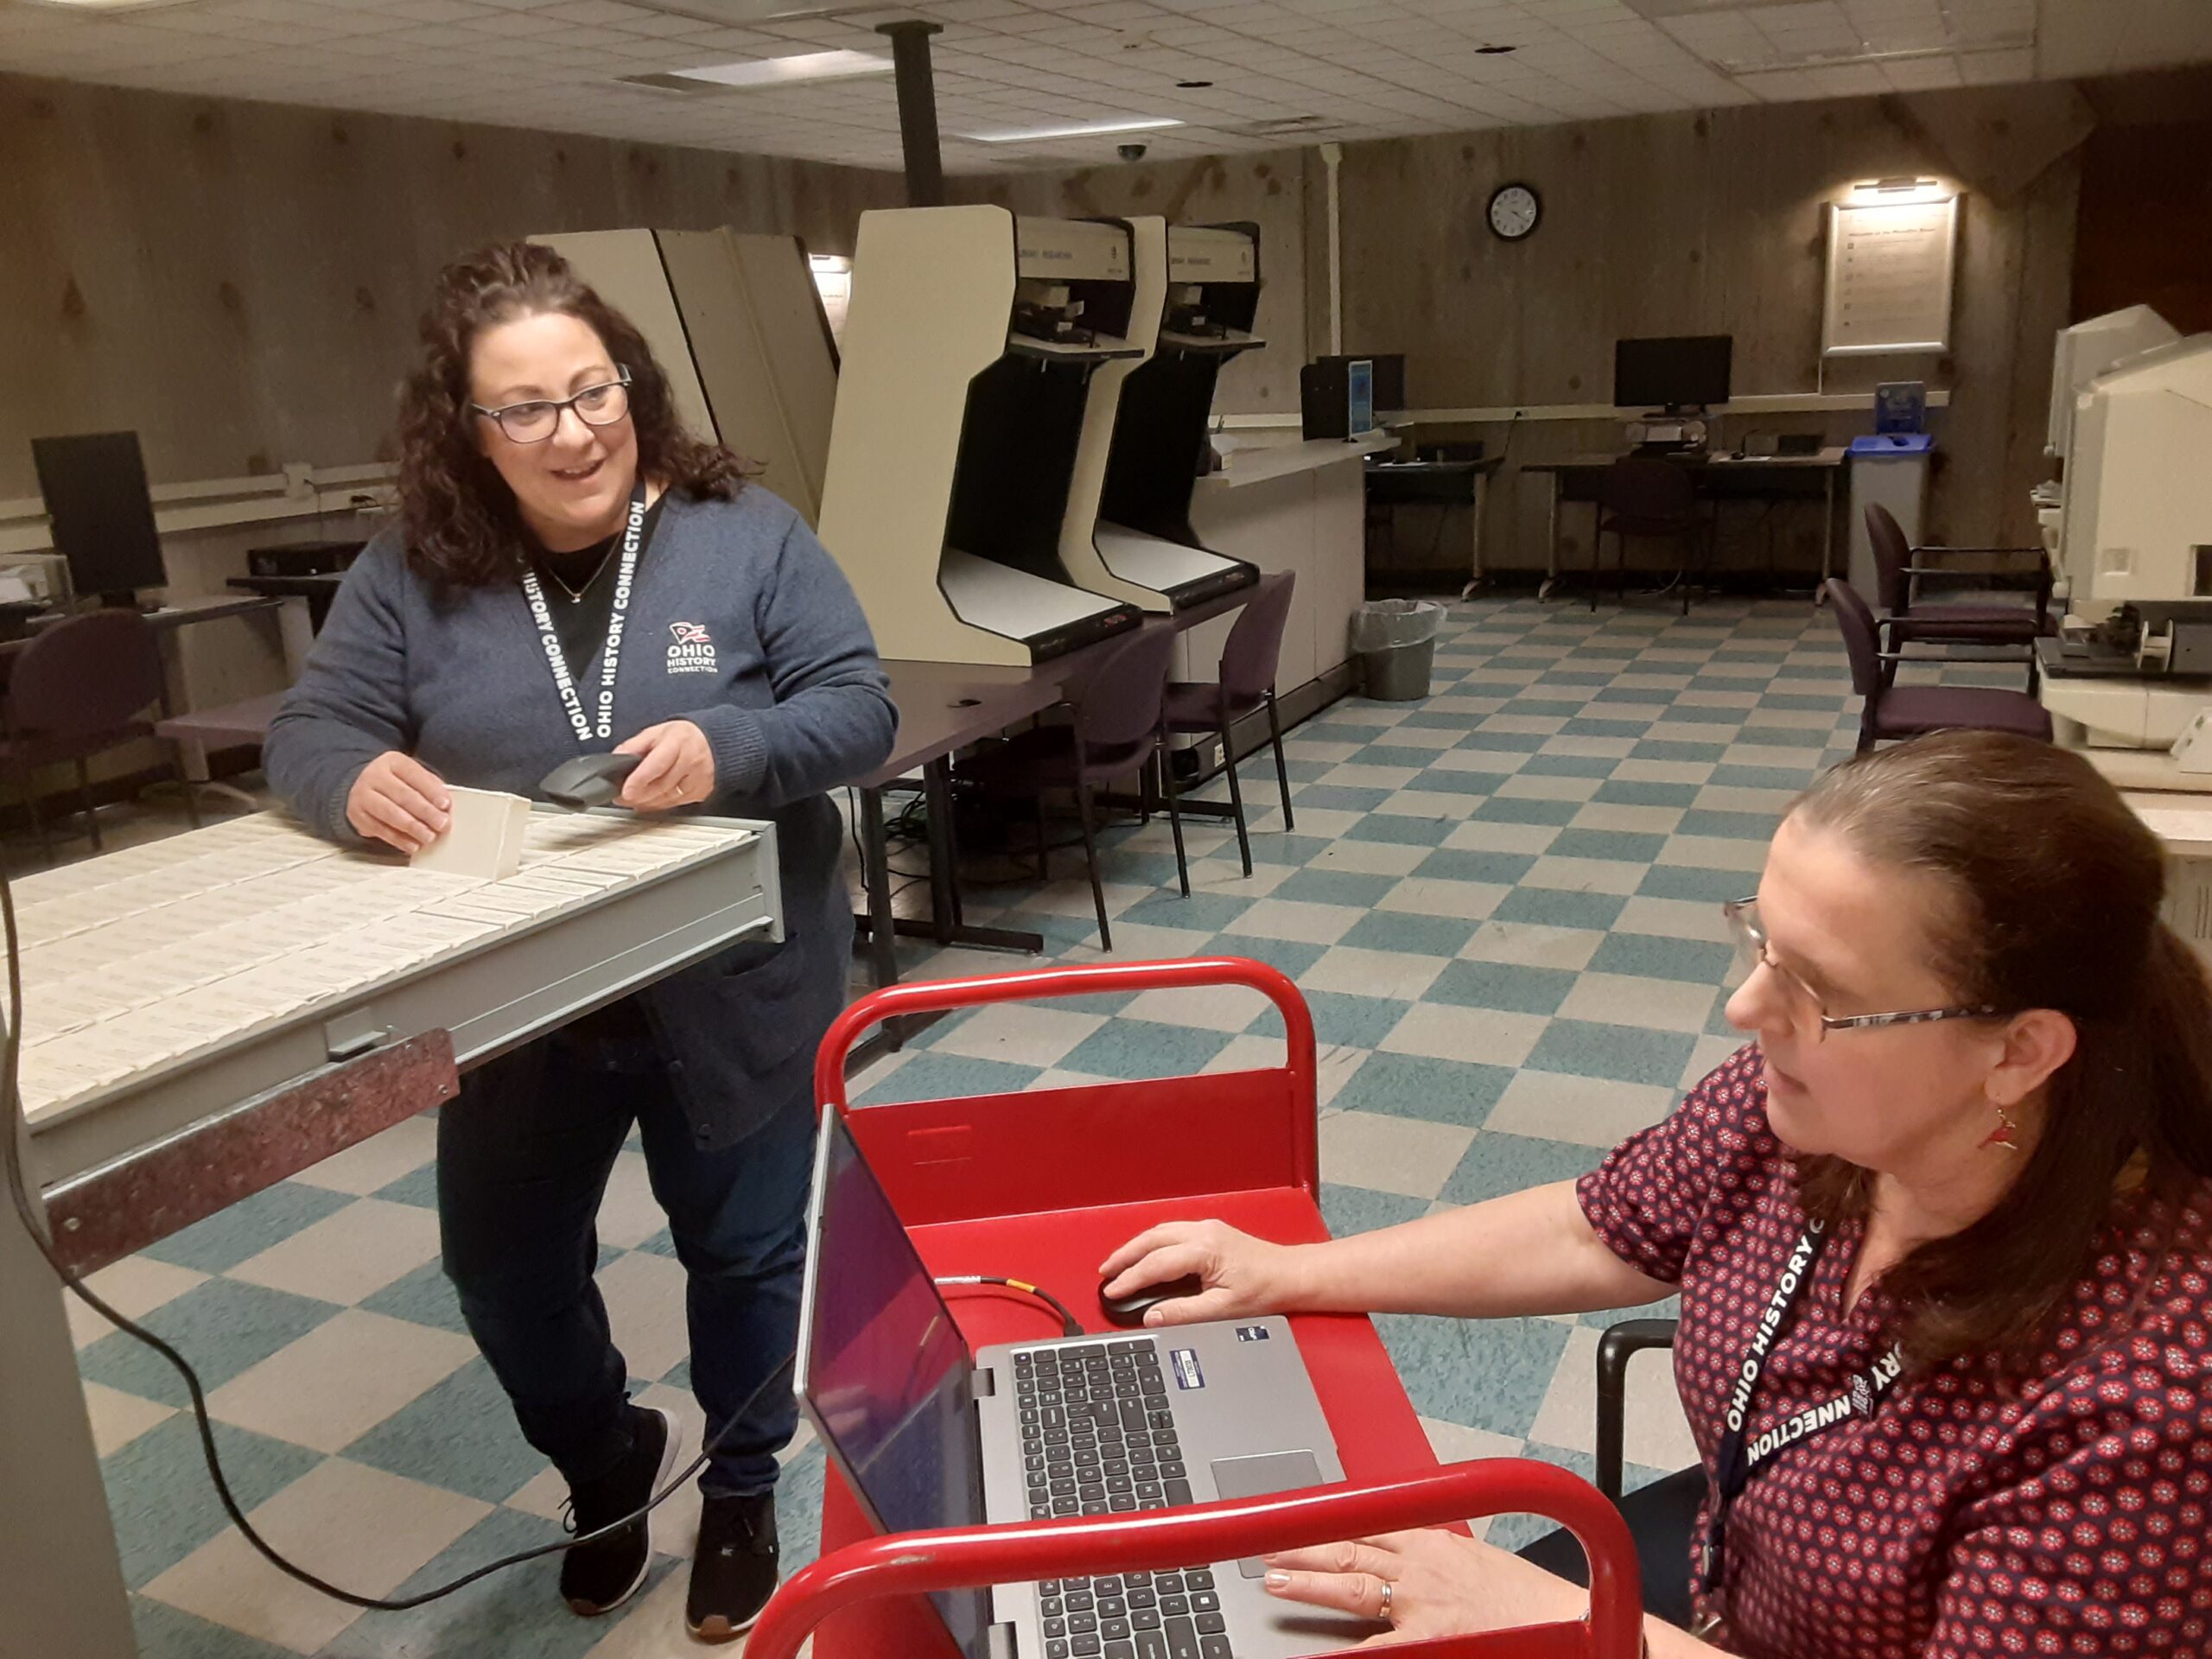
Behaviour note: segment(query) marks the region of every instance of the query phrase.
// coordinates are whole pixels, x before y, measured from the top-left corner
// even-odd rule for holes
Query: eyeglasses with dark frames
[[[1796,1024],[1813,1030],[1818,1041],[1830,1031],[1860,1030],[1963,1019],[1989,1019],[2003,1017],[2003,1010],[1987,1004],[1834,1017],[1826,1012],[1820,996],[1802,978],[1775,959],[1756,912],[1756,895],[1724,903],[1722,906],[1742,966],[1747,970],[1763,967],[1773,976],[1790,1006]]]
[[[494,409],[471,404],[473,413],[495,422],[511,442],[528,444],[549,441],[558,430],[563,413],[571,408],[586,425],[596,428],[613,425],[629,413],[630,371],[618,367],[617,379],[586,386],[568,398],[555,400],[528,400]]]

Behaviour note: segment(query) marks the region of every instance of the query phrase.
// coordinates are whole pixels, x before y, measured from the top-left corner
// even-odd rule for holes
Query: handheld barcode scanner
[[[576,811],[613,804],[626,779],[640,763],[642,756],[609,753],[579,756],[564,762],[548,773],[539,785],[540,792],[555,804]]]

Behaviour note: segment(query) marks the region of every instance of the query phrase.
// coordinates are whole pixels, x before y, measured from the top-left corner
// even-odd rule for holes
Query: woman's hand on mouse
[[[626,781],[617,803],[639,811],[660,811],[704,801],[715,792],[715,765],[704,732],[690,720],[677,719],[646,728],[617,747],[613,753],[642,756],[640,763]]]
[[[384,842],[410,856],[428,847],[449,827],[452,800],[442,779],[426,766],[403,752],[392,749],[375,757],[357,776],[348,793],[346,810],[349,824],[363,837]]]
[[[1293,1249],[1260,1240],[1218,1221],[1164,1223],[1124,1243],[1101,1267],[1103,1294],[1116,1296],[1195,1274],[1205,1287],[1200,1294],[1161,1302],[1145,1313],[1146,1325],[1173,1325],[1281,1311],[1287,1306],[1293,1279]]]

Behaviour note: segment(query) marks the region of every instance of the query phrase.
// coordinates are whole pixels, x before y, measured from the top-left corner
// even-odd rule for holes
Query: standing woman
[[[321,834],[416,852],[448,827],[450,784],[528,794],[561,761],[609,749],[641,757],[620,799],[639,812],[700,808],[777,823],[787,940],[742,943],[476,1071],[438,1121],[438,1191],[444,1261],[471,1332],[512,1402],[523,1433],[569,1481],[575,1529],[588,1533],[636,1511],[678,1461],[677,1433],[666,1414],[632,1405],[594,1273],[596,1209],[632,1124],[688,1279],[691,1382],[718,1446],[701,1482],[705,1498],[686,1615],[694,1635],[726,1641],[747,1628],[776,1586],[776,1457],[796,1427],[791,1391],[773,1377],[796,1343],[815,1045],[842,1003],[852,925],[841,875],[842,823],[827,793],[887,758],[895,720],[865,618],[836,568],[790,505],[745,480],[733,455],[680,429],[664,376],[638,332],[542,245],[492,246],[445,270],[422,325],[423,358],[403,391],[400,522],[375,538],[350,571],[307,667],[269,732],[265,763],[273,787]],[[563,1556],[560,1592],[578,1614],[603,1614],[641,1587],[652,1554],[648,1519]]]

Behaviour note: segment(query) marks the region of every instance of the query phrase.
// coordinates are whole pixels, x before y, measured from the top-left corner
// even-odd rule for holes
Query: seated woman
[[[1155,1324],[1283,1311],[1392,1311],[1477,1318],[1586,1312],[1682,1295],[1675,1379],[1701,1454],[1704,1496],[1692,1534],[1647,1561],[1647,1609],[1681,1608],[1692,1631],[1647,1618],[1649,1652],[1823,1659],[1883,1655],[2212,1653],[2212,993],[2195,957],[2163,923],[2160,846],[2080,756],[2012,736],[1949,733],[1858,759],[1827,773],[1793,805],[1773,841],[1756,897],[1726,907],[1752,969],[1726,1011],[1753,1039],[1662,1122],[1629,1139],[1586,1177],[1322,1245],[1275,1247],[1210,1221],[1160,1226],[1128,1243],[1105,1264],[1116,1293],[1197,1272],[1205,1291],[1154,1310]],[[1580,1616],[1582,1592],[1530,1561],[1445,1531],[1416,1531],[1281,1556],[1267,1582],[1281,1596],[1386,1618],[1408,1639]]]

